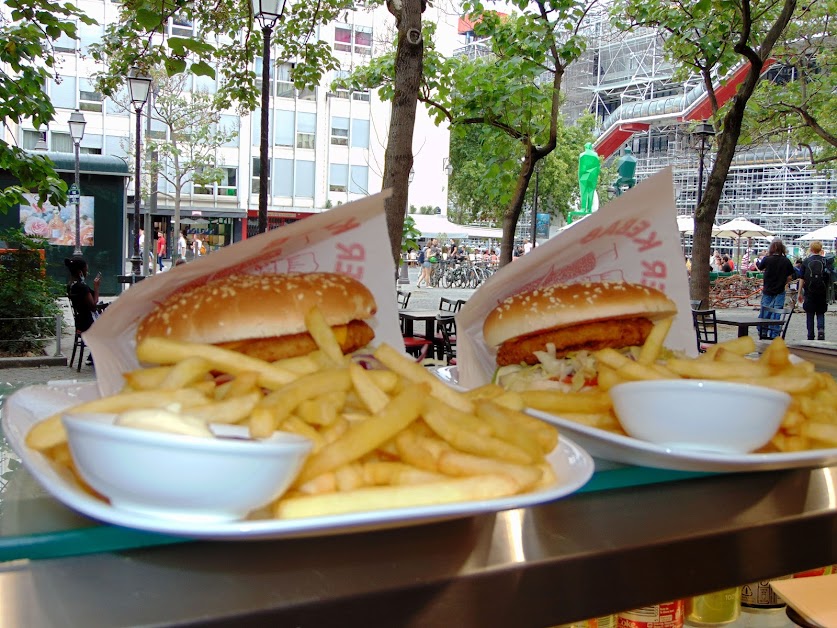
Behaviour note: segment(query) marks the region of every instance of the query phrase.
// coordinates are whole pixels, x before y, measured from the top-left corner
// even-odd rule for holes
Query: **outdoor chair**
[[[418,336],[409,336],[405,335],[405,321],[402,317],[401,324],[402,338],[406,352],[418,361],[425,359],[430,349],[434,344],[432,340]]]
[[[697,299],[698,300],[692,299],[694,300],[690,300],[691,309],[694,310],[700,310],[703,303],[703,300]]]
[[[397,302],[400,309],[406,309],[408,305],[411,296],[411,292],[399,290],[397,290]]]
[[[440,321],[438,325],[441,337],[442,355],[448,365],[456,365],[456,322],[454,318],[447,318]]]
[[[781,336],[784,340],[785,338],[794,309],[793,307],[789,309],[766,307],[764,309],[767,314],[764,318],[772,318],[774,315],[778,316],[775,325],[781,325]],[[772,325],[766,325],[759,327],[758,326],[759,338],[763,339],[767,336],[766,331]]]
[[[78,313],[71,300],[70,301],[70,305],[72,310],[74,321],[74,338],[73,347],[70,360],[68,366],[73,367],[77,350],[78,352],[78,360],[77,371],[80,372],[84,357],[84,352],[86,345],[77,326]]]
[[[718,330],[716,316],[716,311],[713,309],[706,310],[692,310],[693,321],[694,329],[696,334],[697,348],[700,353],[705,353],[708,344],[718,344]]]
[[[457,306],[458,301],[449,298],[441,297],[439,305],[439,310],[451,312],[455,312],[459,309]]]

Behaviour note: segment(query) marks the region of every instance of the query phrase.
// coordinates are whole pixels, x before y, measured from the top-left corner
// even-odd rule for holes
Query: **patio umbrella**
[[[681,234],[690,235],[694,235],[694,217],[689,215],[684,215],[676,217],[678,230]],[[717,224],[713,224],[712,231],[713,237],[719,228]]]
[[[736,218],[719,226],[717,232],[713,231],[713,236],[723,238],[734,239],[737,243],[737,247],[736,260],[740,260],[741,239],[746,238],[766,238],[774,235],[774,233],[744,218]]]
[[[799,240],[810,241],[816,240],[827,241],[832,241],[837,239],[837,221],[821,228],[803,235],[799,237]]]

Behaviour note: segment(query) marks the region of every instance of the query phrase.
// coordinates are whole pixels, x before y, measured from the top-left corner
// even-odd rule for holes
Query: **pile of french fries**
[[[693,359],[677,357],[664,358],[663,343],[671,326],[672,318],[657,323],[635,359],[612,349],[604,349],[594,354],[599,363],[598,387],[574,393],[551,391],[528,391],[525,395],[526,405],[589,426],[617,433],[624,434],[614,411],[608,391],[617,384],[628,381],[687,378],[720,380],[767,387],[789,393],[792,400],[780,428],[764,451],[788,452],[837,446],[837,381],[827,373],[817,372],[813,364],[806,361],[791,362],[789,349],[781,337],[774,340],[758,358],[747,357],[756,350],[755,342],[748,336],[709,346],[706,352]]]
[[[233,423],[247,425],[253,438],[267,437],[278,429],[311,438],[315,446],[291,489],[272,506],[272,515],[281,518],[315,517],[370,510],[491,499],[552,486],[557,479],[546,457],[559,442],[555,427],[522,413],[523,399],[516,393],[509,393],[494,385],[463,393],[450,388],[424,368],[386,344],[373,351],[377,362],[385,367],[367,370],[341,352],[333,333],[318,310],[312,310],[305,321],[320,350],[310,355],[269,363],[218,347],[159,338],[147,338],[136,348],[140,362],[153,365],[124,374],[125,389],[115,395],[80,404],[66,413],[117,413],[140,408],[165,408],[177,403],[181,413],[213,423]],[[60,414],[35,424],[27,436],[27,445],[74,470]]]

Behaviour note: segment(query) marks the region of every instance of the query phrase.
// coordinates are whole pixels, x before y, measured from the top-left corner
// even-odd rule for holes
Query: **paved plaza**
[[[96,379],[93,366],[83,364],[80,372],[67,366],[48,366],[5,368],[0,368],[0,393],[4,388],[67,379],[86,380]],[[463,288],[416,288],[418,273],[417,268],[410,268],[410,285],[398,285],[399,289],[410,291],[411,295],[409,303],[409,309],[437,309],[441,297],[456,299],[468,299],[475,290]],[[807,337],[805,316],[803,312],[795,312],[791,319],[786,339],[789,344],[804,341]],[[833,304],[826,316],[826,345],[837,349],[837,309]],[[62,341],[62,351],[68,358],[72,349],[72,320],[68,305],[64,298],[65,319],[67,323]],[[719,326],[719,334],[722,340],[735,338],[737,332],[734,327]],[[749,308],[741,308],[745,313]]]

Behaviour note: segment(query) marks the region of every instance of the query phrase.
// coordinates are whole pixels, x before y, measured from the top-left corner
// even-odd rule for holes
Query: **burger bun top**
[[[306,273],[251,275],[232,275],[176,291],[159,304],[139,325],[136,337],[138,343],[149,336],[212,344],[250,339],[284,336],[306,332],[305,316],[315,306],[319,308],[329,326],[347,325],[351,320],[364,320],[376,314],[376,304],[373,296],[367,287],[349,276],[335,273],[316,272]]]
[[[570,284],[560,284],[519,293],[503,300],[487,317],[483,326],[484,339],[489,346],[497,346],[511,339],[534,334],[538,332],[611,319],[623,319],[641,317],[655,320],[676,314],[677,308],[673,301],[659,290],[638,284],[623,282],[585,282]]]

